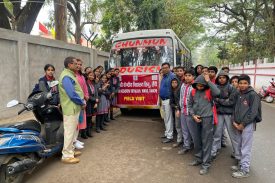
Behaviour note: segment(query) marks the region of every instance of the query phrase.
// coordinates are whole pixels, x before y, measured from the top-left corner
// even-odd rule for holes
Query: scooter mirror
[[[7,108],[10,108],[15,106],[19,104],[19,101],[15,100],[13,100],[7,103]]]
[[[59,84],[59,82],[57,81],[53,81],[49,83],[49,87],[51,88]]]

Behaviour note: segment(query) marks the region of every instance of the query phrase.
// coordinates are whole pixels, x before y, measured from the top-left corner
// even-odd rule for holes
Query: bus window
[[[118,66],[119,62],[121,67],[134,66],[153,66],[160,65],[165,62],[167,62],[173,65],[174,57],[173,49],[172,44],[172,39],[168,38],[165,38],[166,41],[165,44],[157,45],[159,44],[148,44],[148,43],[145,45],[139,44],[136,46],[127,46],[123,47],[122,48],[123,44],[129,45],[127,43],[119,44],[120,47],[118,52],[116,48],[118,44],[119,43],[114,43],[113,49],[111,51],[110,60],[110,64],[111,66],[111,62],[116,64],[116,66]],[[134,40],[127,40],[132,43],[131,44],[131,45],[135,44]],[[147,39],[142,39],[139,43],[145,40]],[[151,38],[149,39],[153,39],[155,38]],[[162,38],[157,38],[160,39]]]

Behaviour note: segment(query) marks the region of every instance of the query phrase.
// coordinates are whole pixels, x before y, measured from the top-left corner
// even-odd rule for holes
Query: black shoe
[[[113,116],[113,112],[110,112],[110,118],[111,120],[115,120],[115,118]]]
[[[178,151],[178,154],[181,155],[185,154],[190,150],[188,149],[182,149]]]
[[[181,146],[183,142],[178,142],[172,145],[174,148],[177,148]]]
[[[170,143],[174,140],[170,139],[167,138],[163,140],[162,143]]]
[[[98,129],[94,130],[98,133],[100,133],[100,129]]]
[[[100,129],[100,130],[105,131],[107,131],[107,129],[103,127],[101,128]]]
[[[215,155],[212,156],[211,154],[211,161],[214,161],[215,160],[217,156]]]
[[[204,175],[208,173],[209,172],[209,168],[201,168],[199,172],[200,175]]]
[[[81,133],[81,138],[86,139],[88,139],[88,137],[84,132],[82,135]]]
[[[90,133],[92,132],[87,132],[86,135],[91,138],[92,137],[94,136]]]
[[[106,122],[110,122],[109,115],[108,114],[104,114],[104,121]]]
[[[224,147],[228,147],[227,146],[226,142],[222,142],[221,147],[226,148]]]
[[[159,137],[163,139],[167,138],[164,134],[163,136]]]
[[[80,134],[81,133],[80,137],[81,135],[81,138],[86,139],[88,139],[88,135],[87,137],[86,132],[85,130],[81,130]]]
[[[192,162],[188,164],[191,166],[197,166],[201,164],[203,162],[197,161],[199,160],[195,160]]]
[[[103,121],[103,125],[108,126],[108,124],[104,122]]]

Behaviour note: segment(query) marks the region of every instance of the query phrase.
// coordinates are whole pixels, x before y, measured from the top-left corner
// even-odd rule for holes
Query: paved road
[[[254,183],[275,183],[275,160],[274,156],[275,144],[275,120],[275,107],[264,104],[263,111],[264,121],[258,125],[257,130],[254,137],[253,158],[251,170],[251,177],[241,180],[237,180],[231,177],[230,165],[234,162],[230,157],[231,147],[224,148],[213,165],[208,175],[202,176],[198,175],[199,167],[191,167],[187,165],[193,158],[191,153],[184,155],[177,155],[177,149],[171,148],[171,144],[168,145],[160,143],[160,136],[163,130],[163,125],[158,115],[151,112],[140,112],[130,113],[125,116],[121,116],[108,127],[108,131],[98,134],[93,138],[85,141],[85,148],[81,157],[81,162],[76,165],[65,165],[60,162],[58,156],[50,159],[24,180],[28,183],[76,183],[80,182],[99,183],[157,183],[181,183],[186,182],[203,183],[241,183],[245,182]]]

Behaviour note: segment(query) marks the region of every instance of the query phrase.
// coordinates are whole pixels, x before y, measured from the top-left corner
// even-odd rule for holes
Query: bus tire
[[[129,110],[126,108],[120,108],[120,110],[122,114],[126,114]]]

